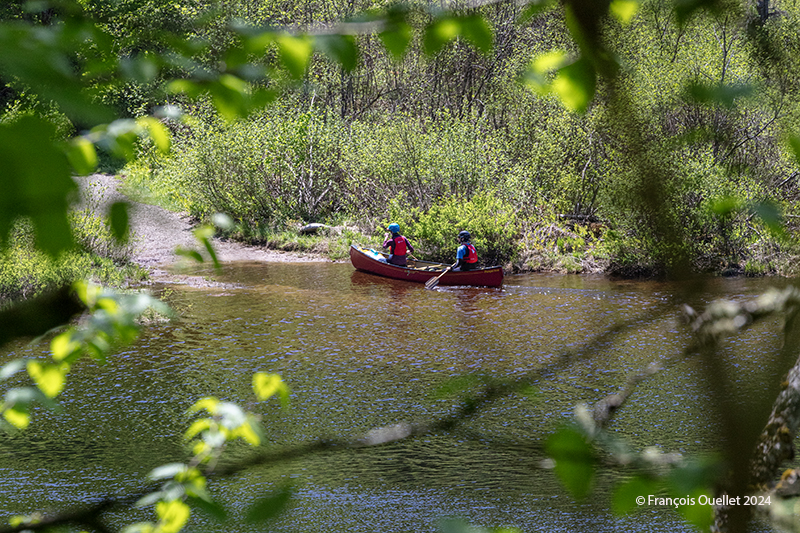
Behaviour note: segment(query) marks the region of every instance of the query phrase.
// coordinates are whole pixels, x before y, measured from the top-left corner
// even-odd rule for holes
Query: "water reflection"
[[[535,382],[540,394],[536,403],[517,395],[505,398],[451,435],[435,435],[377,448],[308,457],[248,473],[215,486],[218,496],[241,515],[247,503],[292,478],[299,494],[290,512],[271,531],[433,531],[442,515],[462,515],[481,525],[518,525],[525,531],[688,531],[669,510],[620,520],[607,514],[607,499],[578,505],[563,493],[551,472],[538,467],[542,433],[570,415],[578,402],[592,403],[619,389],[633,372],[680,352],[685,340],[672,299],[682,288],[659,282],[612,281],[598,277],[535,275],[509,276],[503,289],[448,287],[426,290],[423,286],[354,271],[348,264],[299,264],[236,264],[227,266],[218,280],[232,284],[222,289],[171,289],[169,299],[181,316],[176,323],[152,329],[104,368],[85,361],[71,373],[61,415],[37,410],[31,431],[0,439],[0,516],[88,501],[138,487],[149,468],[181,458],[185,410],[197,398],[208,394],[240,403],[262,415],[270,444],[291,445],[327,436],[349,435],[403,421],[427,421],[452,413],[459,399],[431,394],[444,382],[465,373],[520,377],[544,370]],[[687,360],[643,384],[611,426],[638,447],[655,446],[691,454],[706,452],[716,439],[697,364]],[[740,385],[745,394],[763,394],[764,347],[780,342],[773,329],[761,327],[727,346],[738,367]],[[251,400],[250,377],[254,371],[280,372],[292,388],[292,409],[286,413],[273,404],[256,404]],[[697,307],[715,297],[745,298],[764,290],[765,280],[713,280],[709,292],[691,295]],[[613,336],[587,343],[623,320],[630,326]],[[31,348],[15,347],[9,357],[36,354]],[[211,531],[221,527],[202,522],[193,526]],[[600,495],[611,481],[600,479]]]

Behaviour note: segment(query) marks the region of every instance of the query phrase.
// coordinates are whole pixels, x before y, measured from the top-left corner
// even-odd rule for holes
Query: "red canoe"
[[[403,267],[394,265],[378,260],[378,256],[388,257],[384,254],[352,245],[350,249],[350,257],[352,265],[359,270],[395,279],[423,283],[435,277],[439,276],[448,265],[439,263],[409,260],[408,267]],[[461,272],[448,272],[439,281],[439,285],[460,285],[498,287],[502,286],[503,274],[503,269],[497,265],[493,267]]]

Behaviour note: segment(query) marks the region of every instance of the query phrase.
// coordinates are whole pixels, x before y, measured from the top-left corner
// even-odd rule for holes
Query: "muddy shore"
[[[178,267],[184,258],[175,253],[179,247],[200,250],[200,245],[193,235],[194,223],[189,216],[169,211],[160,207],[132,201],[119,192],[120,180],[113,175],[97,174],[77,179],[83,193],[83,204],[105,217],[111,204],[123,200],[129,203],[129,221],[132,234],[133,247],[131,260],[150,272],[150,280],[155,283],[177,283],[198,286],[209,285],[208,281],[200,277],[183,274]],[[213,242],[219,261],[288,262],[330,261],[319,255],[277,251],[214,237]]]

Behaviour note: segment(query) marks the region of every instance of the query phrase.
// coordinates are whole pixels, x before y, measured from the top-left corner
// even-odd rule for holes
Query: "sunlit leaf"
[[[349,72],[354,70],[358,62],[359,52],[354,37],[350,35],[341,35],[334,34],[330,35],[320,35],[315,37],[315,46],[332,59],[340,64],[344,70]]]
[[[460,18],[460,26],[461,35],[483,53],[489,53],[493,47],[494,36],[491,28],[484,17],[477,15],[471,16]]]
[[[164,124],[159,120],[150,116],[144,116],[136,120],[148,133],[157,149],[163,154],[167,154],[170,150],[171,142],[170,133]]]
[[[403,58],[413,35],[412,27],[404,21],[402,21],[387,26],[385,30],[379,33],[379,37],[385,47],[390,53],[395,60],[399,60]]]
[[[206,497],[204,490],[207,485],[207,481],[204,475],[195,467],[187,467],[175,475],[175,481],[183,484],[186,488],[198,492],[193,492],[193,494],[201,494]]]
[[[156,504],[156,511],[159,517],[160,521],[158,528],[161,533],[178,533],[184,526],[188,520],[190,515],[190,509],[187,504],[179,500],[173,500],[166,502],[163,501]]]
[[[612,0],[609,7],[609,12],[623,24],[628,24],[632,19],[638,10],[640,2],[637,0]]]
[[[192,451],[193,455],[198,456],[204,455],[209,453],[212,451],[212,447],[207,443],[203,441],[197,441],[192,447]]]
[[[3,417],[12,425],[19,429],[23,429],[27,428],[30,422],[30,416],[26,407],[24,406],[14,406],[3,411]]]
[[[192,438],[201,432],[207,430],[211,428],[213,424],[212,420],[208,419],[200,419],[194,421],[186,431],[184,434],[184,438],[188,440]]]
[[[128,203],[123,201],[124,202],[115,202],[111,205],[109,213],[110,227],[113,237],[119,242],[126,242],[128,238],[129,226]]]
[[[423,46],[424,50],[427,55],[434,55],[440,51],[445,45],[454,39],[460,34],[461,28],[459,21],[454,18],[441,18],[432,22],[425,30],[423,36]]]
[[[551,92],[551,82],[548,75],[553,71],[564,66],[567,60],[567,54],[561,51],[552,51],[535,57],[523,75],[522,81],[528,88],[537,93],[543,95]]]
[[[275,41],[277,37],[276,33],[269,31],[260,31],[253,34],[243,35],[243,43],[245,52],[253,54],[262,54],[266,52]],[[238,29],[246,32],[250,31],[250,28],[246,26]]]
[[[78,175],[88,175],[95,171],[97,167],[98,161],[97,153],[94,144],[86,138],[82,136],[72,138],[67,145],[67,156],[70,163]]]
[[[592,447],[583,434],[575,428],[566,426],[550,436],[546,443],[545,449],[548,456],[555,460],[555,472],[567,490],[578,500],[584,499],[590,493],[595,471],[596,461]]]
[[[556,50],[536,56],[531,65],[536,72],[543,74],[560,68],[565,65],[567,59],[567,55],[565,52]]]
[[[177,79],[179,80],[174,80],[168,83],[166,88],[167,92],[174,94],[185,94],[191,98],[196,98],[208,90],[201,85],[202,84],[186,79]]]
[[[254,426],[252,422],[248,421],[237,428],[234,434],[235,437],[240,437],[248,443],[254,446],[257,446],[261,444],[262,439],[259,433]]]
[[[564,106],[573,111],[580,113],[585,112],[594,96],[596,87],[596,73],[590,62],[583,58],[571,64],[561,68],[552,83],[553,91],[558,95]]]
[[[289,486],[283,488],[275,494],[259,500],[252,505],[247,512],[246,519],[249,523],[262,522],[272,519],[279,515],[287,506],[292,496],[293,492]]]
[[[15,527],[32,523],[32,520],[30,516],[22,515],[15,515],[9,518],[9,524],[11,527]]]
[[[34,360],[30,360],[27,364],[27,369],[29,374],[42,392],[49,398],[53,398],[59,394],[63,389],[67,374],[70,368],[68,364],[62,362],[57,364],[44,363]]]
[[[116,315],[122,312],[120,302],[113,298],[105,296],[97,299],[95,304],[97,308],[102,309],[106,311],[112,315]]]
[[[264,401],[276,394],[280,395],[281,402],[284,406],[288,405],[290,390],[279,374],[270,374],[259,372],[254,374],[252,381],[253,390],[260,401]]]
[[[220,403],[218,399],[214,397],[204,397],[199,400],[189,408],[189,412],[197,412],[203,410],[207,410],[211,415],[216,414],[217,410],[217,407]]]
[[[313,44],[311,40],[305,37],[298,37],[287,35],[282,35],[275,38],[279,48],[279,55],[282,63],[289,73],[296,79],[301,79],[304,75],[313,51]]]

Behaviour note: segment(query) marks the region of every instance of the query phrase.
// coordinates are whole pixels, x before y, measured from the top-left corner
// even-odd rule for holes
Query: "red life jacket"
[[[477,253],[475,248],[470,242],[465,244],[467,250],[467,254],[465,258],[464,257],[464,262],[472,264],[477,262],[478,258],[477,257]]]
[[[406,240],[404,236],[399,235],[393,238],[395,245],[392,250],[392,254],[396,256],[405,256],[407,252]]]

